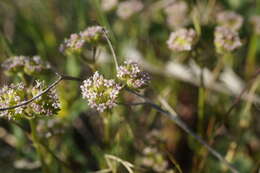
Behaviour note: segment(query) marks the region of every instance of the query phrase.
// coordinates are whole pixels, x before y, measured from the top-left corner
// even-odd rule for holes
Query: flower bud
[[[238,33],[228,28],[219,26],[221,27],[216,27],[214,35],[215,36],[214,41],[215,46],[218,53],[225,53],[230,52],[242,46],[242,44],[239,37]]]
[[[148,73],[141,71],[137,63],[125,61],[123,65],[119,66],[118,70],[117,71],[117,77],[119,80],[121,82],[131,89],[139,89],[143,88],[147,86],[150,80],[150,75],[149,77]]]
[[[113,80],[109,80],[104,78],[102,74],[101,76],[98,72],[95,72],[93,76],[88,79],[83,81],[83,84],[80,86],[82,93],[83,98],[88,100],[88,104],[91,108],[95,108],[97,111],[102,112],[105,110],[113,108],[116,104],[116,100],[122,87]]]
[[[196,33],[194,29],[190,29],[182,28],[183,29],[179,29],[176,31],[171,33],[169,38],[167,42],[169,48],[174,51],[178,52],[185,51],[189,51],[191,50],[193,45],[195,44],[196,40]]]

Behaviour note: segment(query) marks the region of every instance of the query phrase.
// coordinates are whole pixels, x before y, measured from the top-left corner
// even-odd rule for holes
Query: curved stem
[[[167,110],[162,109],[161,107],[145,97],[138,93],[129,89],[125,89],[129,92],[141,98],[147,103],[144,104],[149,104],[151,107],[155,109],[159,112],[168,117],[172,120],[182,129],[187,133],[193,137],[200,143],[214,156],[220,161],[224,164],[234,173],[238,173],[239,171],[234,168],[229,162],[225,160],[225,158],[208,144],[199,136],[192,131],[185,123],[185,122],[181,120],[178,116],[164,99],[160,99],[160,101]]]
[[[118,63],[116,55],[114,49],[110,40],[104,28],[103,31],[103,32],[106,40],[108,44],[112,54],[113,58],[116,68],[117,71],[118,68]]]

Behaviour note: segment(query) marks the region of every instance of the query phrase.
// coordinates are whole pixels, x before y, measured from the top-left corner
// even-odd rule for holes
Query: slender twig
[[[103,32],[106,40],[108,44],[112,54],[113,58],[116,68],[117,71],[118,68],[118,64],[116,55],[113,47],[111,42],[105,29],[103,29]]]
[[[2,108],[0,108],[0,111],[4,111],[17,108],[18,107],[24,106],[34,101],[35,100],[48,92],[57,85],[63,80],[67,80],[82,81],[82,79],[75,77],[68,76],[56,74],[58,75],[58,79],[49,86],[44,90],[37,95],[26,101],[24,101],[19,104],[13,106]]]
[[[185,122],[181,120],[178,116],[168,104],[164,99],[160,99],[160,101],[164,106],[167,110],[162,109],[160,106],[154,103],[149,99],[136,92],[129,89],[125,89],[129,92],[132,93],[137,96],[141,98],[147,102],[144,104],[149,104],[152,108],[156,109],[156,110],[164,115],[165,115],[175,122],[179,127],[192,136],[200,143],[214,156],[220,161],[224,164],[234,173],[238,173],[239,171],[234,168],[228,161],[227,162],[223,156],[210,146],[199,136],[192,131],[185,123]]]

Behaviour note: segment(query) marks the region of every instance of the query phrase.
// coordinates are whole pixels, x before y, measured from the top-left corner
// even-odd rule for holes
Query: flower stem
[[[42,169],[44,173],[50,173],[50,172],[46,163],[45,162],[44,158],[45,158],[44,154],[43,149],[41,146],[40,141],[37,135],[36,126],[36,120],[34,119],[33,119],[29,120],[29,121],[31,129],[31,133],[32,141],[37,153],[42,165]]]

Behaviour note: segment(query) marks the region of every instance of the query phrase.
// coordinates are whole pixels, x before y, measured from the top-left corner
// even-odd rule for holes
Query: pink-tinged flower
[[[215,36],[214,41],[214,43],[218,53],[223,53],[230,52],[242,46],[242,45],[241,41],[237,32],[230,29],[226,27],[223,27],[219,26],[221,27],[216,27],[214,35]]]
[[[119,80],[121,82],[131,89],[140,89],[145,87],[149,84],[150,80],[150,75],[149,77],[148,73],[141,71],[137,63],[126,61],[125,61],[123,65],[119,66],[118,70],[117,71],[117,77]]]
[[[98,72],[95,72],[93,76],[88,79],[84,80],[82,85],[80,86],[83,98],[88,100],[88,103],[90,107],[95,109],[100,112],[113,108],[116,104],[116,100],[119,94],[122,87],[113,80],[111,79],[105,79],[102,74],[101,76]]]
[[[118,6],[117,13],[117,14],[120,18],[124,20],[128,19],[134,15],[135,14],[139,12],[143,9],[143,3],[139,0],[129,0],[121,2],[120,2]]]
[[[41,96],[28,105],[28,113],[30,116],[41,117],[49,117],[55,115],[59,112],[60,108],[60,103],[55,89],[51,89],[51,90]],[[47,88],[44,82],[42,81],[36,81],[36,83],[35,85],[30,91],[31,97],[35,97],[37,95],[41,93]]]
[[[217,14],[217,23],[221,26],[223,26],[231,29],[235,31],[239,30],[241,27],[243,23],[243,19],[244,20],[242,16],[232,11],[222,11]]]
[[[181,28],[183,29],[179,29],[176,31],[171,33],[169,38],[167,42],[169,49],[170,49],[177,52],[185,51],[189,51],[191,50],[193,45],[195,44],[196,40],[196,33],[194,29],[189,29]]]

